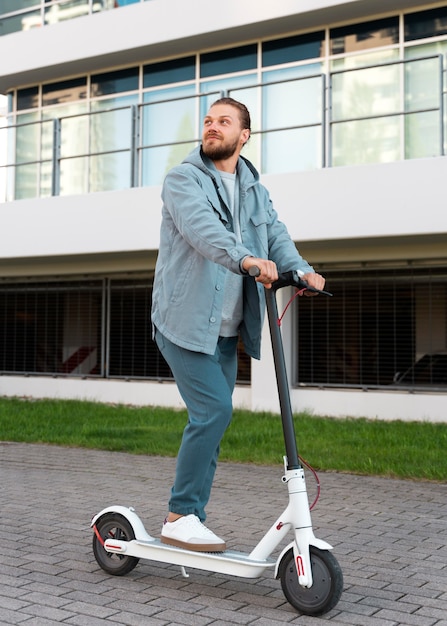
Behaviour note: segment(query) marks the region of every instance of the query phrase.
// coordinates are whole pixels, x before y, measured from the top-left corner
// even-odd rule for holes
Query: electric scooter
[[[125,575],[134,569],[141,558],[180,566],[182,575],[188,578],[187,567],[247,578],[258,578],[268,569],[273,570],[275,578],[280,579],[283,592],[288,602],[300,613],[314,616],[323,614],[335,607],[340,598],[343,587],[343,575],[339,563],[331,551],[333,546],[314,536],[303,466],[298,455],[276,299],[276,290],[289,285],[303,291],[311,291],[328,295],[332,294],[312,288],[303,281],[297,271],[281,274],[271,289],[265,289],[268,317],[276,375],[286,453],[282,481],[287,486],[289,501],[285,509],[250,553],[228,550],[216,553],[200,552],[180,548],[165,544],[148,533],[134,509],[121,506],[109,506],[95,515],[91,523],[93,530],[93,552],[99,566],[106,572],[113,575]],[[290,530],[294,537],[274,560],[271,555]],[[251,268],[250,274],[255,277],[259,272],[258,268]]]

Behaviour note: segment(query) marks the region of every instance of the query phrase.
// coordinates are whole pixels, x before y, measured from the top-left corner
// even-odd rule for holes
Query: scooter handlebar
[[[276,291],[281,288],[288,286],[292,286],[298,289],[304,289],[311,292],[329,296],[334,295],[327,291],[314,288],[301,278],[297,270],[292,270],[284,273],[280,273],[278,278],[272,285],[272,289]],[[260,269],[256,266],[252,266],[248,271],[249,275],[255,278],[260,275]]]

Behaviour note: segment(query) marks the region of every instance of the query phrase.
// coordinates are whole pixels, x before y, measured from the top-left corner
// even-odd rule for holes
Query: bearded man
[[[279,220],[266,189],[259,181],[259,174],[251,163],[239,154],[251,135],[250,115],[245,105],[230,98],[222,98],[211,106],[203,122],[202,143],[166,175],[162,192],[163,206],[159,253],[155,271],[152,311],[153,332],[157,345],[172,371],[178,388],[187,408],[188,418],[178,454],[175,478],[169,502],[168,513],[161,530],[161,542],[196,551],[225,551],[226,543],[203,524],[206,518],[205,508],[209,499],[222,438],[232,418],[232,396],[237,376],[237,346],[239,336],[248,355],[259,360],[261,335],[265,306],[265,290],[278,278],[278,273],[297,269],[309,285],[321,290],[325,281],[299,254],[285,226]],[[259,267],[259,275],[255,280],[247,273],[252,266]]]

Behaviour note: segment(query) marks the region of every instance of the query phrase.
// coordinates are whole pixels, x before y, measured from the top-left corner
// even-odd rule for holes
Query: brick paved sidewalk
[[[371,626],[447,626],[447,485],[321,473],[322,496],[312,514],[315,534],[333,545],[344,574],[344,592],[336,608],[319,619],[300,615],[284,599],[280,584],[269,570],[261,579],[243,579],[189,569],[190,578],[183,578],[178,567],[143,561],[126,577],[107,576],[97,565],[91,550],[92,532],[89,526],[92,515],[111,503],[134,506],[149,532],[157,536],[164,516],[174,469],[174,460],[124,454],[37,445],[0,443],[0,525],[3,537],[0,550],[0,625],[44,626],[58,624],[89,626],[109,624],[168,626],[176,625],[213,626],[238,625],[265,626],[321,624]],[[208,512],[208,524],[233,549],[249,551],[285,506],[287,493],[281,482],[282,467],[269,468],[220,463]],[[308,478],[309,496],[312,500],[314,487]]]

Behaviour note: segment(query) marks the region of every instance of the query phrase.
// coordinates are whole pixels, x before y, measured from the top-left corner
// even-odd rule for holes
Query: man
[[[325,282],[299,254],[284,225],[279,221],[266,189],[260,184],[258,173],[249,161],[239,155],[250,136],[250,116],[246,106],[230,98],[222,98],[212,105],[204,120],[201,145],[167,174],[162,191],[163,208],[159,254],[156,266],[153,294],[152,319],[157,345],[170,367],[188,411],[188,418],[178,455],[175,479],[169,503],[169,512],[161,530],[161,542],[197,551],[224,551],[226,543],[205,526],[205,507],[209,498],[219,452],[219,444],[232,418],[232,395],[237,375],[237,342],[240,334],[246,353],[260,359],[260,342],[265,303],[264,288],[269,288],[280,272],[300,269],[309,285],[321,290]],[[253,265],[261,271],[256,281],[247,274]]]

